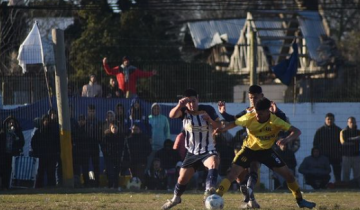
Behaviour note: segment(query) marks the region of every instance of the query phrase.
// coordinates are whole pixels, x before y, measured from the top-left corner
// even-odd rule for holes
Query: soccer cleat
[[[250,201],[246,204],[248,204],[249,208],[260,208],[260,206],[257,202],[256,200],[252,200],[254,201]]]
[[[305,199],[301,199],[303,200],[297,202],[298,207],[301,208],[307,208],[311,209],[315,207],[316,205],[316,203],[307,201]]]
[[[216,189],[212,187],[210,188],[206,190],[205,189],[204,196],[204,200],[203,200],[205,203],[206,198],[211,195],[216,193]]]
[[[177,199],[175,199],[175,201],[170,200],[166,200],[168,201],[163,205],[161,209],[163,210],[167,210],[170,209],[180,203],[181,203],[181,198]]]
[[[244,198],[243,202],[247,203],[248,201],[249,203],[249,197],[250,197],[247,186],[245,185],[241,185],[240,188],[240,190],[244,196]]]
[[[241,204],[240,208],[243,209],[256,208],[260,208],[260,205],[255,201],[257,200],[252,200],[254,201],[248,201],[246,204],[245,202],[242,204]]]

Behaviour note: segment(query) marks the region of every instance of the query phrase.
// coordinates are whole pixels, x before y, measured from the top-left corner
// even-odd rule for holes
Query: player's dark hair
[[[329,117],[335,118],[333,113],[327,113],[326,116],[326,118]]]
[[[198,97],[198,95],[196,91],[194,89],[190,88],[188,90],[187,88],[184,92],[184,97],[189,97],[193,96]]]
[[[259,99],[256,103],[255,105],[255,109],[258,111],[263,110],[269,110],[269,109],[271,105],[271,104],[270,100],[264,97],[264,98]]]
[[[249,87],[249,93],[252,94],[261,94],[262,92],[262,88],[260,86],[256,85],[253,85]]]

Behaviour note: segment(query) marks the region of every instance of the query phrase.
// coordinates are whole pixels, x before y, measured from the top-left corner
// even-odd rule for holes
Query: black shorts
[[[195,170],[195,171],[203,167],[203,162],[208,158],[214,155],[218,156],[216,151],[210,151],[212,152],[203,153],[205,154],[196,155],[189,152],[187,152],[186,156],[183,162],[181,167],[184,168],[194,168]]]
[[[250,149],[246,147],[243,147],[235,156],[233,160],[233,164],[235,164],[244,168],[249,168],[251,162],[253,161],[257,161],[264,164],[269,168],[271,169],[275,167],[276,168],[281,167],[286,165],[283,160],[279,157],[273,149],[259,150],[255,151]]]

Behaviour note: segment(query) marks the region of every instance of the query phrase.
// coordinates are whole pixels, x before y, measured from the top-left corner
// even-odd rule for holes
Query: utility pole
[[[248,65],[249,63],[250,81],[250,86],[252,85],[256,85],[257,83],[257,70],[256,72],[257,66],[257,58],[256,60],[257,54],[257,43],[256,32],[252,30],[250,30],[249,35],[250,43],[249,56],[249,60]]]
[[[73,166],[71,135],[70,116],[69,111],[67,79],[67,74],[65,58],[64,35],[64,31],[59,29],[52,29],[52,35],[54,47],[55,57],[55,79],[56,93],[58,112],[59,117],[60,135],[61,161],[62,165],[63,187],[74,187]]]

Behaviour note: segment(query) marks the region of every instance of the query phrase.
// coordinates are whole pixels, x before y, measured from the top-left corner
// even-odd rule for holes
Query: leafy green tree
[[[329,25],[331,34],[336,37],[337,41],[342,40],[347,33],[351,31],[360,29],[359,21],[360,19],[360,15],[359,11],[360,7],[360,1],[348,0],[319,0],[320,4],[324,12],[327,21]]]
[[[105,1],[97,2],[99,1],[83,0],[80,5],[81,10],[78,13],[78,17],[74,26],[67,30],[68,42],[71,43],[70,50],[70,62],[72,70],[70,74],[70,81],[75,82],[82,81],[77,85],[82,85],[88,81],[88,77],[89,73],[96,74],[103,84],[107,84],[108,77],[102,67],[102,61],[103,57],[107,57],[110,66],[120,65],[122,57],[126,55],[130,57],[133,64],[143,70],[150,70],[154,69],[158,71],[158,75],[149,79],[142,79],[138,81],[138,94],[143,98],[152,101],[162,101],[177,100],[176,96],[182,93],[185,88],[192,87],[197,89],[202,96],[203,101],[209,101],[214,98],[231,101],[232,99],[232,91],[236,77],[227,74],[223,72],[217,72],[211,67],[205,64],[185,63],[181,58],[179,47],[181,44],[171,37],[167,33],[171,24],[159,13],[149,10],[138,8],[136,2],[131,1],[127,2],[125,0],[126,5],[120,5],[121,12],[118,14],[113,13]]]
[[[86,77],[90,74],[98,74],[99,70],[99,66],[101,63],[101,55],[106,54],[106,48],[116,44],[116,40],[112,38],[115,34],[119,32],[119,25],[106,0],[95,1],[91,0],[87,1],[81,1],[81,10],[77,13],[78,16],[75,22],[76,24],[68,30],[66,32],[68,39],[74,39],[70,47],[70,63],[74,69],[73,75],[69,78],[73,81]],[[80,36],[73,38],[68,34],[75,31],[75,36]],[[73,27],[79,28],[76,31]]]
[[[27,15],[19,10],[11,6],[6,5],[9,2],[2,2],[0,5],[0,75],[6,75],[13,74],[22,72],[20,68],[13,68],[12,62],[15,58],[14,53],[17,52],[22,41],[26,35],[26,19]]]

